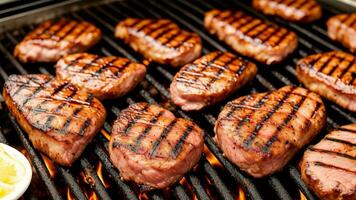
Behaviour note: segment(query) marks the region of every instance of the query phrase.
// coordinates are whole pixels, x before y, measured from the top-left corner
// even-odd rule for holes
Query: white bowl
[[[0,198],[2,200],[16,200],[20,198],[28,188],[31,181],[32,175],[32,169],[30,164],[26,157],[24,155],[14,148],[0,142],[0,146],[10,155],[22,164],[25,169],[25,173],[22,179],[17,183],[16,184],[13,190],[8,194],[2,198]]]

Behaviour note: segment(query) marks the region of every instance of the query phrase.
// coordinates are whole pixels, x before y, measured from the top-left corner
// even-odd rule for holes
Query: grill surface
[[[0,129],[0,142],[9,143],[14,146],[23,146],[27,151],[34,167],[52,199],[66,199],[64,188],[69,187],[71,193],[76,199],[80,200],[88,198],[82,189],[82,185],[77,175],[84,172],[86,178],[85,185],[93,189],[100,199],[113,199],[117,198],[134,199],[142,198],[141,192],[145,188],[120,180],[119,174],[110,161],[107,151],[108,139],[104,136],[111,132],[111,125],[122,109],[135,102],[144,101],[151,103],[157,103],[171,110],[178,116],[192,120],[206,130],[205,144],[207,148],[206,153],[212,152],[221,164],[212,163],[208,155],[203,155],[197,168],[186,175],[180,182],[165,190],[147,192],[147,196],[151,199],[191,199],[196,197],[200,199],[234,199],[239,197],[239,187],[241,186],[248,199],[299,199],[299,189],[307,199],[317,199],[301,180],[297,167],[297,162],[301,157],[303,150],[285,167],[284,171],[263,179],[253,179],[241,172],[235,166],[225,159],[213,140],[213,125],[220,110],[227,101],[251,93],[262,92],[279,88],[285,85],[300,85],[295,76],[295,63],[301,58],[310,54],[334,50],[347,50],[327,38],[324,21],[336,11],[324,10],[324,18],[306,28],[272,17],[268,17],[269,21],[282,25],[296,32],[299,37],[299,48],[283,63],[271,69],[258,63],[259,71],[257,77],[249,84],[221,104],[198,113],[185,113],[171,103],[168,89],[173,76],[177,71],[171,68],[150,63],[149,69],[144,81],[133,91],[121,99],[104,101],[108,114],[107,120],[101,132],[87,148],[85,152],[71,168],[67,168],[55,165],[58,175],[51,177],[43,158],[39,152],[34,149],[28,138],[11,115],[7,114],[0,116],[1,120],[10,121],[10,124],[2,123]],[[197,33],[202,37],[204,46],[203,54],[218,50],[235,52],[205,31],[203,27],[203,13],[213,8],[226,8],[243,10],[255,16],[266,19],[263,15],[255,11],[246,3],[235,0],[227,0],[223,3],[218,0],[201,1],[197,0],[180,0],[172,1],[154,0],[142,2],[137,0],[133,1],[115,2],[81,10],[67,15],[70,17],[87,20],[94,23],[103,30],[104,35],[102,41],[89,52],[104,55],[122,56],[137,61],[143,61],[142,57],[113,37],[114,28],[118,21],[128,17],[162,17],[171,19],[179,24],[183,28]],[[53,65],[41,64],[34,64],[22,65],[11,56],[14,46],[23,38],[25,34],[37,25],[29,25],[13,31],[6,32],[0,36],[0,49],[1,55],[0,72],[1,78],[0,83],[2,87],[9,74],[47,73],[54,74]],[[327,127],[314,142],[318,141],[328,131],[341,125],[356,122],[355,117],[349,112],[340,108],[329,101],[325,100],[328,116]],[[96,172],[95,167],[99,160],[102,164],[110,182],[110,187],[106,187]],[[4,109],[3,99],[0,95],[1,103]]]

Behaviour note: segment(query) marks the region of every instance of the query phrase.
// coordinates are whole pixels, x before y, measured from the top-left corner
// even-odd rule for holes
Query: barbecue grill
[[[275,17],[266,17],[252,8],[249,1],[227,0],[223,1],[217,0],[177,0],[171,1],[157,0],[141,1],[137,0],[125,1],[90,1],[85,3],[77,1],[52,2],[43,0],[36,3],[8,7],[1,11],[0,33],[0,83],[1,89],[9,74],[54,73],[53,64],[21,64],[11,55],[14,47],[38,22],[51,17],[67,16],[77,19],[84,19],[93,23],[103,30],[103,39],[90,52],[107,56],[112,55],[126,57],[141,63],[144,58],[118,40],[114,39],[114,29],[117,22],[127,17],[168,18],[176,22],[182,28],[198,33],[203,41],[203,54],[213,51],[234,51],[211,35],[203,28],[203,13],[213,8],[224,9],[237,9],[285,27],[296,32],[299,37],[299,48],[284,62],[271,68],[258,63],[259,72],[254,80],[222,103],[201,112],[188,113],[181,110],[170,101],[169,85],[177,70],[153,63],[148,64],[148,72],[144,80],[136,89],[120,99],[103,101],[109,115],[103,128],[81,156],[70,168],[59,166],[33,148],[28,137],[8,111],[0,94],[1,123],[0,128],[0,142],[6,143],[21,150],[31,162],[35,174],[30,187],[22,198],[27,199],[106,199],[205,199],[245,200],[277,199],[289,200],[318,199],[301,180],[297,165],[305,148],[280,172],[263,179],[254,179],[241,171],[225,158],[213,139],[213,127],[219,111],[226,102],[235,98],[252,93],[269,91],[287,85],[300,85],[296,78],[295,65],[299,59],[308,55],[333,50],[348,51],[326,37],[325,20],[335,14],[341,12],[336,6],[325,4],[322,19],[310,25],[299,25],[287,22]],[[119,177],[119,173],[110,161],[107,148],[111,130],[111,125],[119,113],[130,104],[142,101],[158,104],[174,112],[177,116],[192,120],[206,131],[204,153],[197,166],[176,184],[166,189],[149,191],[143,186],[123,181]],[[352,123],[356,123],[355,115],[324,99],[328,115],[326,128],[312,143],[317,142],[329,131],[341,125]],[[17,11],[23,13],[13,15]]]

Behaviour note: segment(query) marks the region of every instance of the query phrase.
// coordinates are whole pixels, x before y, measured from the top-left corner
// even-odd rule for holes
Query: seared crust
[[[176,117],[169,111],[156,105],[150,105],[146,103],[137,103],[131,105],[126,109],[121,112],[119,118],[114,122],[109,147],[110,157],[114,164],[120,171],[120,175],[126,180],[131,180],[139,184],[143,184],[155,188],[163,188],[169,186],[178,180],[197,163],[201,156],[203,148],[203,132],[197,125],[190,121]]]
[[[317,144],[309,148],[305,153],[300,163],[301,175],[304,182],[323,200],[352,200],[356,199],[356,124],[350,124],[341,127],[327,134],[324,139]]]
[[[332,39],[342,43],[345,47],[349,48],[350,52],[356,53],[356,39],[355,41],[356,35],[356,13],[352,13],[350,14],[341,14],[331,17],[327,22],[328,36]]]
[[[174,103],[182,107],[183,110],[199,110],[206,106],[212,105],[228,97],[228,96],[254,78],[257,72],[257,68],[254,63],[247,61],[228,52],[212,52],[194,61],[193,63],[185,65],[175,76],[170,87],[171,96]]]
[[[144,19],[128,18],[118,23],[115,32],[115,37],[121,39],[126,43],[130,45],[133,49],[141,54],[146,58],[158,63],[169,65],[173,67],[179,67],[187,63],[191,62],[195,59],[200,56],[202,48],[201,39],[197,34],[188,32],[180,29],[175,23],[167,19]]]
[[[64,18],[57,20],[49,20],[44,22],[31,32],[15,47],[14,54],[20,61],[25,63],[30,62],[56,62],[62,57],[73,53],[82,52],[88,49],[99,41],[102,35],[101,30],[90,23],[85,21],[80,21]]]
[[[242,170],[255,177],[261,177],[269,175],[282,169],[286,164],[301,148],[312,140],[320,131],[324,126],[326,122],[326,117],[325,108],[321,99],[318,95],[300,87],[286,86],[278,90],[265,93],[254,94],[242,97],[228,103],[221,112],[215,125],[216,141],[226,157],[235,164]]]
[[[356,110],[356,59],[353,55],[338,51],[324,53],[311,55],[298,61],[297,66],[297,76],[300,82],[301,82],[309,89],[317,93],[334,102],[344,108],[355,112]]]
[[[70,82],[78,88],[85,90],[92,94],[99,99],[110,99],[123,96],[131,90],[143,79],[146,72],[146,67],[143,65],[132,61],[128,59],[113,56],[105,57],[84,53],[79,53],[66,56],[56,63],[56,73],[58,77],[66,81]]]
[[[11,75],[5,83],[3,91],[4,98],[9,110],[19,123],[22,128],[28,133],[29,137],[35,148],[49,156],[53,160],[62,165],[69,166],[76,160],[99,130],[105,121],[106,112],[102,104],[91,95],[84,92],[79,91],[70,84],[57,80],[50,76],[41,74],[43,75]]]
[[[234,50],[243,55],[251,57],[262,63],[269,65],[281,62],[286,57],[296,49],[298,42],[297,35],[293,32],[281,27],[267,23],[257,18],[252,17],[240,11],[231,11],[227,10],[221,11],[215,9],[205,13],[204,23],[207,30],[212,34],[217,35],[219,39],[223,41],[234,49]]]
[[[262,11],[265,14],[278,16],[286,20],[294,22],[307,23],[317,20],[321,17],[322,13],[321,7],[317,1],[313,0],[292,0],[294,1],[288,0],[253,0],[253,7],[258,10]]]

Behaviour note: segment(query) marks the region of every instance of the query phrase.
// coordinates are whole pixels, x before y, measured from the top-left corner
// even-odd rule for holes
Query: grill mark
[[[318,70],[315,71],[317,72],[321,72],[322,74],[322,72],[327,65],[328,67],[329,62],[335,57],[335,54],[333,54],[328,57],[328,58]]]
[[[252,111],[251,113],[247,114],[244,118],[244,119],[239,121],[238,125],[236,127],[235,132],[236,130],[237,134],[239,134],[239,130],[242,126],[244,123],[249,121],[253,113]],[[257,103],[256,105],[255,103],[255,108],[257,109],[261,107],[262,107],[269,97],[270,93],[271,94],[270,92],[268,93],[261,98]],[[241,108],[244,106],[240,105]]]
[[[56,36],[58,37],[58,41],[62,39],[67,37],[69,35],[76,29],[78,24],[79,24],[78,21],[74,21],[74,25],[69,29],[61,36]]]
[[[123,70],[124,71],[132,62],[130,60],[126,60],[128,61],[120,68],[118,70],[116,74],[117,77],[119,77]]]
[[[355,57],[353,57],[352,62],[351,60],[347,67],[343,70],[339,77],[341,80],[347,72],[348,72],[355,62],[355,60],[356,62]]]
[[[145,34],[149,36],[155,32],[161,29],[167,25],[168,28],[170,26],[168,25],[172,22],[169,21],[165,21],[167,22],[162,23],[158,26],[154,28],[151,29],[145,33]]]
[[[351,143],[351,142],[335,138],[329,137],[325,137],[326,140],[332,141],[338,143],[347,144],[345,145],[354,146],[352,147],[356,146],[356,144]]]
[[[190,40],[193,36],[193,35],[188,33],[183,40],[182,40],[176,43],[178,44],[171,46],[171,48],[177,49],[181,46],[186,42]]]
[[[250,19],[247,20],[243,23],[238,24],[235,28],[235,26],[233,26],[236,31],[238,31],[242,33],[244,33],[238,29],[241,29],[247,25],[254,20],[256,19],[254,18],[250,16],[249,15]],[[235,19],[234,22],[233,21],[231,25],[238,21]]]
[[[159,138],[156,140],[152,146],[152,148],[150,152],[149,153],[149,157],[155,157],[156,154],[159,147],[161,143],[166,137],[173,128],[177,122],[179,120],[176,118],[167,126],[166,126]]]
[[[309,69],[313,68],[314,66],[322,57],[320,54],[317,54],[315,58],[316,59],[314,59],[310,62],[305,64],[308,65]],[[300,64],[302,65],[305,63]]]
[[[325,168],[329,168],[336,169],[344,171],[351,173],[356,173],[356,172],[351,170],[347,169],[332,165],[317,161],[316,161],[312,163],[316,166],[324,167]]]
[[[107,68],[108,67],[113,66],[111,65],[120,59],[116,58],[113,58],[111,61],[107,62],[104,64],[99,66],[99,69],[92,74],[92,76],[99,77],[103,70]]]
[[[177,28],[177,32],[174,34],[173,34],[169,37],[168,37],[166,41],[161,43],[161,45],[165,46],[166,45],[168,44],[180,35],[182,31],[178,29]]]
[[[28,87],[28,85],[34,78],[35,77],[30,77],[25,83],[21,83],[23,84],[19,86],[17,90],[16,90],[12,96],[13,97],[14,97],[22,90]]]
[[[322,105],[322,103],[318,102],[317,101],[317,105],[315,107],[314,111],[312,112],[311,119],[314,118],[315,115],[319,109]]]
[[[276,40],[275,45],[277,45],[283,42],[284,38],[285,40],[286,38],[290,33],[287,29],[286,31],[283,35],[279,37],[277,41]]]
[[[256,38],[254,39],[259,38],[257,37],[261,35],[260,34],[265,32],[269,27],[266,23],[265,26],[263,29],[261,29],[253,34],[250,35],[248,32],[247,35],[251,38]]]
[[[79,72],[84,72],[85,70],[93,65],[99,64],[98,63],[98,61],[102,58],[99,56],[95,55],[94,59],[93,59],[88,63],[83,66],[80,70]]]
[[[149,122],[149,125],[145,127],[144,131],[137,137],[135,143],[131,148],[132,151],[136,153],[137,153],[138,148],[144,139],[148,134],[149,132],[157,122],[159,118],[163,115],[164,111],[160,111],[158,115],[153,117]]]
[[[240,103],[238,105],[240,106],[234,106],[234,104],[232,103],[229,104],[231,107],[230,111],[228,113],[225,118],[222,119],[226,119],[230,118],[233,113],[238,110],[242,108],[246,103],[246,102],[252,98],[251,96],[244,96]]]
[[[307,96],[302,96],[302,97],[299,102],[298,102],[294,105],[293,109],[284,120],[282,124],[278,125],[277,129],[273,134],[273,135],[265,145],[261,149],[263,153],[269,153],[269,150],[270,148],[277,139],[278,137],[278,135],[283,128],[288,125],[288,124],[296,115],[296,114],[301,106],[304,102],[306,100]]]
[[[338,63],[333,66],[332,70],[329,71],[326,75],[332,76],[333,72],[338,68],[338,65],[342,65],[341,64],[345,59],[346,57],[341,58],[337,57],[336,58],[338,59]]]
[[[33,30],[36,32],[38,33],[35,33],[33,37],[37,37],[44,33],[47,33],[54,23],[54,21],[53,20],[49,20],[49,25],[45,28],[39,32],[38,29]]]
[[[132,19],[135,21],[131,24],[127,24],[127,27],[134,27],[143,20],[137,19]]]
[[[298,1],[292,0],[286,4],[285,5],[289,7],[290,7]],[[285,4],[281,1],[285,1],[283,0],[279,0],[278,3]]]
[[[72,45],[70,46],[73,46],[77,44],[75,41],[79,38],[86,32],[89,31],[87,30],[89,26],[90,28],[90,24],[87,23],[83,24],[82,25],[82,30],[80,32],[75,35],[73,33],[74,39],[70,40],[72,41]]]
[[[85,133],[85,131],[89,126],[91,122],[91,121],[92,120],[89,119],[85,120],[85,121],[80,129],[79,134],[79,135],[83,136]]]
[[[69,20],[65,19],[63,19],[59,21],[52,25],[52,27],[56,25],[60,26],[53,32],[46,31],[45,34],[48,34],[50,38],[55,40],[58,41],[58,36],[56,34],[60,32],[63,28],[64,27],[67,25],[68,25]]]
[[[259,37],[258,38],[261,42],[262,43],[264,44],[272,38],[276,33],[282,29],[281,27],[273,27],[268,25],[268,27],[270,27],[274,28],[274,31],[270,32],[270,33],[267,37],[263,39]],[[256,37],[257,39],[257,36]]]
[[[155,21],[151,20],[148,20],[148,23],[147,23],[136,30],[138,32],[143,31],[147,26],[147,28],[158,21],[154,20]]]
[[[175,27],[169,27],[169,26],[165,28],[166,29],[154,37],[151,37],[155,40],[158,40],[164,35],[168,33],[173,30],[178,29]]]
[[[146,104],[143,109],[138,111],[137,115],[132,119],[134,120],[130,120],[125,130],[124,135],[128,135],[129,132],[133,125],[136,124],[139,119],[140,119],[142,114],[150,107],[148,106],[150,105]]]
[[[232,25],[233,22],[237,22],[236,21],[241,19],[242,18],[248,16],[244,14],[246,13],[240,13],[242,14],[238,13],[234,13],[236,14],[229,16],[231,17],[224,19],[222,19],[220,20],[224,22],[228,25]],[[241,15],[238,15],[239,14]]]
[[[51,79],[49,79],[42,84],[42,85],[40,84],[38,88],[29,96],[27,96],[25,100],[23,102],[21,106],[22,107],[24,106],[32,99],[41,91],[46,88],[43,87],[43,85],[45,85],[51,81],[53,80]]]
[[[92,95],[94,94],[89,93],[87,98],[86,101],[88,104],[89,102],[89,106],[91,104],[94,96]]]
[[[229,69],[229,64],[230,64],[237,60],[239,58],[235,57],[231,57],[229,61],[224,64],[223,68],[219,68],[219,69],[215,74],[213,78],[209,80],[209,81],[207,84],[208,89],[215,81],[217,81],[220,76],[224,71]],[[237,72],[238,75],[240,75],[244,69],[241,70],[241,68],[245,68],[246,66],[245,62],[242,62],[242,64],[239,68]]]
[[[84,56],[85,55],[81,55],[79,56],[67,64],[63,69],[65,70],[70,67],[78,63]]]
[[[255,19],[259,21],[254,25],[243,32],[243,34],[248,36],[249,34],[250,33],[255,30],[258,26],[262,25],[264,23],[260,20],[258,19]]]
[[[67,130],[69,126],[70,125],[73,118],[73,116],[77,116],[77,114],[81,111],[83,107],[81,106],[76,108],[71,116],[67,118],[63,126],[59,131],[59,133],[63,134],[66,133]]]
[[[336,130],[341,131],[343,131],[351,133],[356,133],[356,130],[352,130],[347,128],[343,128],[341,127]]]
[[[178,156],[180,152],[184,142],[188,136],[192,131],[193,129],[193,125],[189,125],[185,131],[179,139],[178,141],[172,150],[171,154],[173,158],[177,158],[177,156]]]
[[[301,10],[308,2],[303,0],[299,2],[302,2],[296,6],[295,9],[300,9]]]
[[[232,15],[233,17],[233,13],[229,11],[227,13],[229,14],[225,15],[227,16],[221,17],[225,12],[224,11],[222,12],[218,12],[213,15],[212,18],[215,18],[219,20],[223,20],[222,21],[231,17]]]
[[[354,157],[350,155],[338,152],[336,152],[328,150],[322,149],[318,149],[313,147],[309,147],[308,150],[315,152],[329,154],[335,155],[341,157],[348,158],[346,159],[356,160],[356,157]]]
[[[62,84],[55,88],[54,89],[51,95],[52,96],[56,95],[58,93],[64,89],[70,86],[70,84],[66,82],[67,83]]]
[[[243,146],[248,148],[252,143],[255,138],[256,138],[258,133],[264,124],[278,109],[283,106],[285,102],[289,97],[291,93],[292,93],[294,89],[284,93],[282,100],[281,100],[264,116],[258,123],[255,127],[254,131],[250,134],[248,138],[243,142]]]

